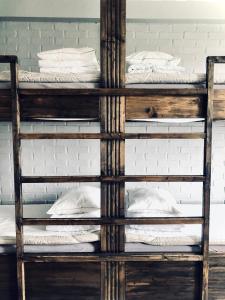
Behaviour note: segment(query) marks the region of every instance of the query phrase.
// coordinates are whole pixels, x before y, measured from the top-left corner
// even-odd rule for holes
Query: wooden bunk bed
[[[0,292],[4,300],[13,299],[23,300],[28,299],[100,299],[104,300],[163,299],[225,299],[225,291],[223,284],[225,277],[225,253],[209,253],[209,231],[212,119],[225,119],[225,89],[218,90],[214,93],[213,84],[215,63],[225,63],[225,57],[210,57],[207,62],[207,87],[191,89],[135,89],[125,88],[126,0],[101,0],[101,57],[102,89],[56,89],[27,90],[18,88],[17,58],[13,56],[0,56],[0,63],[11,63],[11,90],[0,90],[0,120],[12,120],[13,134],[16,223],[16,255],[10,254],[0,255]],[[101,139],[101,176],[75,176],[25,177],[21,175],[20,154],[21,139]],[[145,139],[204,139],[204,168],[202,176],[125,176],[125,139]],[[23,217],[22,183],[45,183],[48,182],[101,182],[101,219],[35,219]],[[136,182],[134,181],[159,182],[202,182],[204,187],[203,198],[203,218],[125,218],[125,182]],[[200,253],[167,252],[151,253],[141,253],[125,252],[125,227],[130,224],[203,224],[203,239]],[[24,253],[23,234],[23,225],[44,225],[78,225],[82,224],[101,225],[100,251],[96,253]],[[146,119],[153,118],[184,118],[205,117],[205,133],[125,134],[125,122],[134,119]],[[82,118],[100,121],[101,133],[88,133],[26,134],[20,132],[20,120],[33,120],[39,118]]]

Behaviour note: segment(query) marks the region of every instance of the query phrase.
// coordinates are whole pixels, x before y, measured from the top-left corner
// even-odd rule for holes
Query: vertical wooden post
[[[214,88],[214,63],[209,57],[207,60],[207,91],[208,89],[207,98],[207,108],[205,124],[205,131],[206,137],[204,143],[204,169],[205,181],[203,184],[203,214],[204,218],[203,231],[203,237],[202,248],[203,252],[202,273],[202,279],[201,300],[208,300],[208,288],[209,266],[208,262],[209,256],[209,230],[210,208],[210,199],[211,177],[211,168],[212,146],[212,126],[213,110]]]
[[[125,47],[126,25],[126,0],[101,0],[101,70],[103,87],[112,88],[121,88],[125,86]],[[104,262],[101,267],[102,277],[101,296],[101,300],[121,300],[125,299],[125,264],[122,262]],[[117,97],[110,96],[101,98],[101,133],[125,133],[125,97]],[[125,140],[101,140],[101,175],[106,176],[120,176],[125,174]],[[102,203],[101,214],[102,217],[124,217],[124,207],[125,183],[102,183],[101,188],[101,205]],[[124,251],[125,234],[125,227],[116,225],[105,225],[101,227],[101,252],[107,252],[116,253]]]
[[[20,153],[21,143],[19,138],[20,126],[20,106],[18,94],[18,80],[17,61],[10,62],[11,80],[11,84],[12,106],[12,122],[13,144],[13,148],[14,170],[14,180],[15,202],[15,208],[16,230],[16,243],[17,265],[17,273],[18,295],[18,300],[25,300],[25,278],[23,256],[23,252],[24,248],[23,241],[23,228],[22,224],[23,212],[22,193],[21,180],[21,170]]]

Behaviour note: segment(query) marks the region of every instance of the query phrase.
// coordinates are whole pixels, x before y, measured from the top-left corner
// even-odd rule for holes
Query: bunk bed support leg
[[[211,170],[212,148],[212,128],[213,110],[214,88],[213,90],[214,84],[214,63],[209,57],[207,60],[207,107],[205,124],[205,128],[204,128],[206,136],[204,143],[204,171],[205,181],[203,184],[203,214],[204,218],[203,231],[203,239],[202,248],[203,252],[202,273],[201,300],[208,300],[208,292],[209,270],[209,230],[210,208],[210,199],[211,177]]]
[[[101,300],[121,300],[125,299],[125,262],[103,262],[101,266]],[[120,176],[124,175],[124,164],[125,144],[125,140],[101,140],[101,176]],[[101,99],[102,125],[101,132],[116,133],[122,133],[124,130],[124,117],[125,101],[124,97],[108,97]],[[101,188],[102,189],[101,198],[102,217],[124,217],[124,205],[125,183],[117,182],[112,183],[102,183]],[[118,253],[124,251],[125,235],[125,227],[122,225],[105,225],[101,227],[101,252]],[[111,118],[107,117],[111,115],[115,113],[114,118],[115,122],[111,122]]]
[[[26,300],[25,291],[25,274],[23,256],[24,247],[23,244],[23,228],[22,224],[23,210],[22,197],[21,176],[21,172],[20,151],[21,145],[19,137],[20,129],[20,107],[18,91],[18,80],[17,61],[10,63],[11,79],[11,84],[12,106],[12,122],[13,144],[13,149],[14,171],[14,180],[15,202],[15,208],[16,230],[16,245],[17,267],[17,280],[18,296],[18,300]]]
[[[126,25],[126,0],[101,0],[101,70],[103,87],[108,88],[121,88],[125,87],[125,47]],[[103,262],[101,266],[101,300],[125,300],[125,262]],[[110,96],[101,98],[101,133],[125,133],[125,97],[116,97]],[[120,176],[125,175],[125,140],[110,140],[112,141],[101,140],[101,176]],[[124,206],[125,186],[124,182],[116,182],[112,183],[101,183],[101,217],[115,217],[124,218]],[[115,253],[124,252],[125,244],[125,225],[105,225],[101,227],[101,252]]]

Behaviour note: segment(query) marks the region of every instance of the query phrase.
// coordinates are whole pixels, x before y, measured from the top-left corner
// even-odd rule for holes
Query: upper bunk
[[[204,69],[200,75],[193,72],[173,74],[167,73],[156,74],[147,72],[143,74],[129,73],[126,67],[126,54],[129,55],[134,51],[144,50],[144,46],[137,43],[153,35],[155,39],[152,44],[150,40],[144,45],[146,50],[156,51],[158,46],[154,42],[160,43],[161,35],[163,39],[166,33],[160,31],[155,33],[150,30],[156,24],[144,25],[145,31],[132,33],[130,28],[134,27],[134,20],[130,23],[124,21],[126,12],[124,0],[118,6],[124,10],[122,17],[114,20],[110,23],[110,11],[101,13],[100,22],[95,26],[97,30],[93,33],[85,32],[81,24],[77,25],[76,32],[70,33],[70,26],[63,27],[63,35],[67,38],[74,38],[86,36],[85,46],[93,46],[93,39],[97,45],[95,48],[101,61],[101,72],[83,80],[83,75],[79,74],[69,75],[65,74],[59,78],[51,78],[51,74],[47,75],[39,72],[39,68],[28,70],[33,72],[23,72],[23,79],[19,80],[18,93],[21,103],[21,113],[23,121],[36,120],[86,120],[99,121],[101,100],[104,96],[124,96],[126,100],[126,121],[146,121],[154,119],[193,118],[202,118],[205,114],[207,93],[206,56],[198,59],[204,62]],[[42,33],[25,31],[20,41],[20,32],[18,32],[18,42],[24,45],[12,54],[18,54],[20,70],[28,69],[24,62],[32,62],[26,56],[24,49],[29,50],[30,56],[35,58],[35,65],[38,61],[37,54],[40,50],[39,41],[43,49],[52,49],[52,45],[43,45],[43,38],[47,39],[56,32],[44,30],[42,38]],[[11,99],[10,80],[3,80],[0,72],[0,121],[11,121]],[[225,120],[225,77],[221,80],[216,80],[214,87],[214,120]],[[173,42],[180,50],[181,46],[178,40],[180,29],[178,25],[169,25],[169,31],[178,38]],[[108,44],[113,44],[112,57],[107,57],[107,48]],[[120,59],[114,57],[116,47],[120,47]],[[47,28],[55,28],[61,35],[60,26],[56,24],[52,27],[51,23]],[[171,44],[169,40],[167,45],[164,40],[165,47],[159,46],[161,51],[167,51],[167,46]],[[136,39],[134,47],[130,47],[131,37]],[[24,29],[31,28],[36,30],[34,24],[26,25]],[[60,44],[60,37],[54,37],[56,45]],[[31,54],[32,43],[38,46]],[[129,16],[129,7],[131,0],[126,3]],[[111,78],[107,77],[109,73],[115,74]],[[149,10],[151,19],[153,13]],[[87,28],[92,28],[88,23]],[[194,43],[190,41],[190,47]],[[203,30],[201,35],[205,36]],[[19,56],[22,52],[22,57]]]
[[[146,121],[159,118],[166,119],[181,118],[201,118],[204,116],[207,93],[207,88],[203,85],[199,85],[153,84],[147,84],[144,86],[130,85],[124,88],[71,88],[61,88],[52,86],[47,88],[40,87],[36,88],[34,83],[30,89],[29,84],[18,88],[18,93],[21,103],[21,112],[23,121],[36,120],[56,120],[60,119],[71,120],[82,120],[99,121],[100,115],[100,108],[101,98],[107,96],[125,96],[126,102],[126,121]],[[225,120],[225,85],[215,85],[213,107],[214,105],[214,120]],[[11,121],[11,92],[10,88],[0,88],[0,121]]]

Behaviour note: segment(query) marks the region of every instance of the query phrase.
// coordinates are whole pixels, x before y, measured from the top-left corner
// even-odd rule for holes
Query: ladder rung
[[[205,176],[201,175],[158,175],[154,176],[150,175],[129,175],[125,176],[21,176],[21,183],[55,183],[78,182],[201,182],[205,181]]]
[[[87,219],[61,218],[63,219],[55,218],[23,218],[22,221],[23,225],[133,225],[131,224],[138,225],[148,225],[167,224],[203,224],[205,218],[201,217],[178,217],[156,218],[151,218],[97,218]]]
[[[102,177],[101,180],[103,182],[109,182],[113,181],[117,182],[121,182],[125,181],[126,182],[202,182],[205,180],[205,176],[199,175],[150,175],[129,175],[125,176],[116,176],[118,177],[108,176]]]
[[[20,133],[20,139],[32,140],[57,139],[109,139],[118,138],[119,140],[120,136],[118,134],[113,136],[112,134],[92,133]]]
[[[126,134],[125,135],[125,139],[203,139],[206,137],[205,133],[142,133],[138,134],[132,133],[128,133]]]
[[[0,63],[17,63],[18,61],[18,60],[17,56],[13,55],[0,55]]]
[[[85,262],[94,262],[113,261],[111,262],[120,261],[128,262],[135,261],[146,261],[144,262],[153,261],[202,261],[203,259],[202,254],[186,253],[144,253],[131,253],[127,252],[125,253],[117,254],[111,253],[103,254],[105,253],[85,254],[86,255],[76,254],[61,253],[53,254],[39,253],[35,254],[29,253],[25,253],[23,256],[23,260],[26,262]]]
[[[98,176],[22,176],[21,178],[21,182],[24,183],[58,183],[77,182],[98,182],[100,181],[100,177]]]
[[[20,133],[20,136],[19,134],[20,139],[32,140],[53,139],[103,139],[107,140],[120,139],[204,139],[206,135],[204,134],[206,133],[138,133],[116,134],[110,133],[112,134],[104,133]]]

